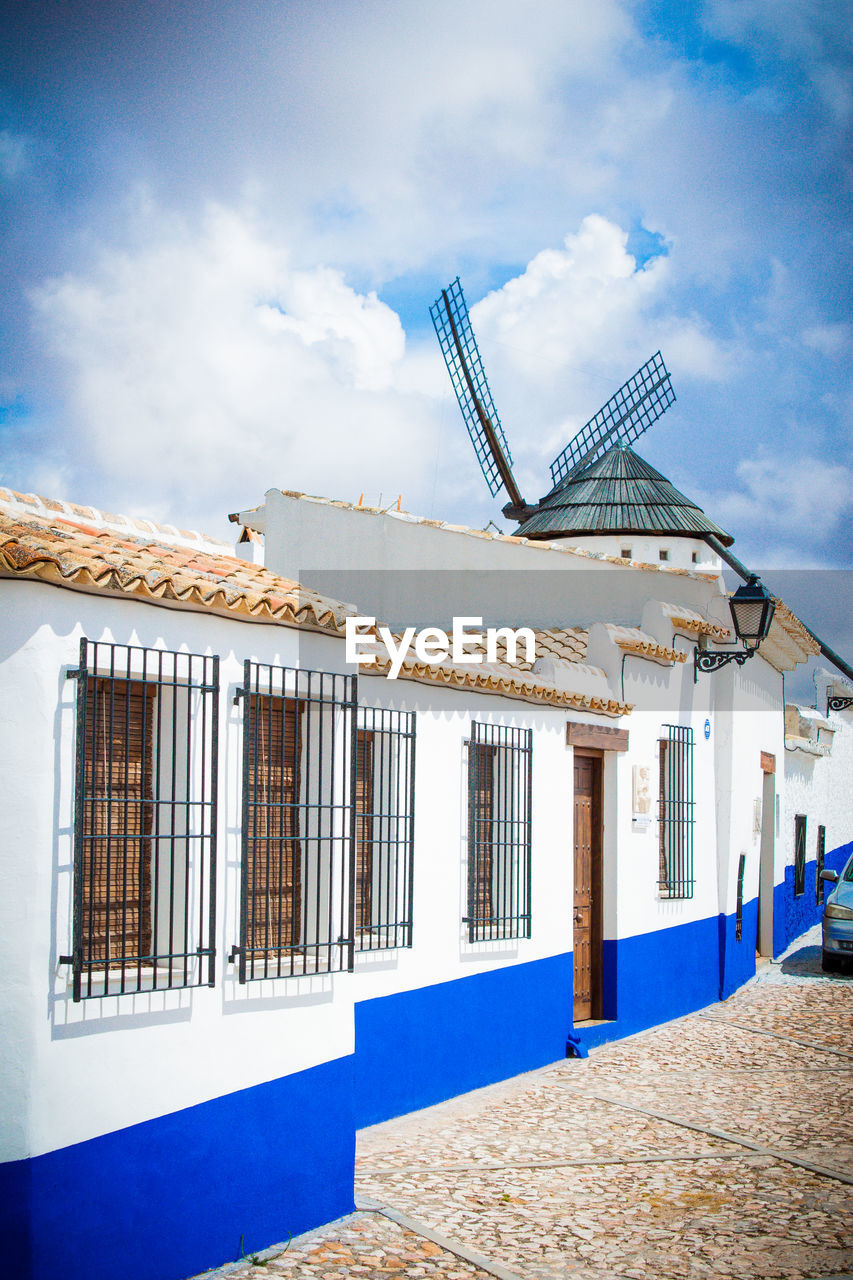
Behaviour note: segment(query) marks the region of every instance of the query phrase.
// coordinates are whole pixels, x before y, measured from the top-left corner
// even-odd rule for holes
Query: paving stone
[[[346,1280],[350,1277],[382,1276],[384,1280],[394,1280],[398,1277],[421,1277],[425,1280],[492,1280],[484,1272],[421,1236],[405,1229],[378,1213],[359,1213],[297,1238],[288,1245],[263,1251],[263,1264],[236,1263],[206,1273],[195,1280],[266,1280],[286,1276],[294,1280]]]
[[[840,1174],[853,1175],[853,1056],[853,1002],[853,982],[820,973],[819,935],[812,931],[780,963],[764,964],[753,982],[711,1009],[592,1051],[588,1060],[569,1060],[361,1132],[357,1152],[357,1194],[386,1205],[444,1239],[526,1280],[809,1280],[853,1274],[853,1186],[798,1166],[796,1160],[810,1161]],[[300,1280],[398,1280],[487,1280],[488,1273],[423,1236],[373,1212],[357,1214],[264,1254],[258,1267],[245,1262],[210,1274],[204,1280],[285,1276]],[[770,1155],[675,1124],[677,1120],[721,1131],[772,1150]],[[625,1108],[638,1106],[672,1118],[657,1119]]]
[[[546,1280],[569,1274],[583,1260],[619,1275],[643,1268],[654,1276],[702,1274],[703,1263],[717,1276],[813,1276],[846,1269],[853,1261],[849,1224],[851,1205],[850,1189],[767,1158],[745,1157],[741,1162],[672,1162],[659,1166],[512,1171],[513,1203],[501,1199],[508,1175],[497,1171],[465,1174],[461,1191],[448,1198],[446,1176],[425,1171],[395,1175],[392,1187],[382,1178],[384,1196],[420,1221],[523,1274]],[[367,1192],[379,1195],[378,1180],[367,1180]]]

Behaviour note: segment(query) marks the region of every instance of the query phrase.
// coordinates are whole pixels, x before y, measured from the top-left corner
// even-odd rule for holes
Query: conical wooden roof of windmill
[[[575,468],[542,499],[535,513],[521,523],[515,534],[535,539],[550,539],[567,536],[637,533],[698,538],[713,534],[728,546],[735,540],[708,517],[697,504],[674,487],[670,481],[646,462],[627,445],[620,441],[588,465]]]

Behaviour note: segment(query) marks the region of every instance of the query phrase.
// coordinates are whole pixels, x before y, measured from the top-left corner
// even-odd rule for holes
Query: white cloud
[[[850,325],[843,323],[821,324],[812,326],[803,331],[801,337],[805,345],[823,355],[831,357],[837,355],[850,348],[853,337],[853,332]]]
[[[484,523],[497,509],[487,498],[432,334],[408,346],[398,316],[373,293],[353,290],[338,269],[297,267],[285,238],[264,234],[250,215],[212,205],[197,225],[162,213],[148,200],[136,204],[132,251],[102,251],[91,270],[48,281],[33,295],[41,338],[54,357],[54,393],[65,403],[70,445],[30,459],[31,486],[50,491],[62,469],[71,498],[212,526],[223,513],[256,502],[271,483],[338,497],[403,493],[405,506],[424,514],[463,509],[472,523]],[[716,377],[725,359],[696,318],[680,315],[670,301],[671,272],[664,256],[638,268],[621,227],[593,214],[557,249],[542,250],[522,273],[472,307],[472,318],[524,491],[535,498],[548,487],[547,465],[578,428],[659,345],[675,376]]]
[[[21,135],[15,134],[8,130],[0,130],[0,176],[10,179],[18,178],[30,165],[30,144],[28,139]]]
[[[523,273],[472,307],[472,319],[497,401],[513,443],[523,431],[521,456],[527,455],[535,474],[530,478],[534,488],[543,484],[542,466],[560,451],[579,427],[660,347],[673,377],[720,378],[727,365],[726,354],[698,318],[679,314],[674,304],[670,260],[660,255],[640,268],[627,248],[628,233],[601,215],[589,215],[576,233],[567,236],[561,249],[548,249],[536,255]]]
[[[402,496],[406,509],[484,524],[499,511],[482,482],[433,335],[407,343],[398,315],[372,292],[354,290],[337,268],[296,266],[289,238],[264,231],[250,214],[212,205],[196,223],[170,216],[143,200],[128,238],[134,249],[101,251],[90,270],[50,280],[33,294],[40,339],[54,360],[44,391],[65,406],[62,436],[17,434],[18,461],[24,473],[6,479],[51,494],[221,531],[225,512],[254,504],[271,484],[347,499]],[[547,465],[588,417],[660,346],[681,399],[693,387],[718,388],[738,366],[734,355],[695,314],[680,310],[670,259],[659,256],[640,268],[628,249],[627,232],[601,215],[591,215],[557,248],[537,252],[525,270],[472,307],[472,320],[525,495],[537,499],[549,486]],[[826,531],[845,508],[845,468],[802,458],[789,472],[779,464],[757,459],[740,463],[734,490],[711,494],[706,510],[732,532],[762,527],[779,543],[790,529]],[[692,455],[690,434],[679,424],[678,445]],[[832,341],[814,332],[812,343]]]
[[[356,390],[383,390],[391,385],[395,369],[404,355],[405,337],[399,318],[372,293],[365,296],[357,294],[345,284],[342,272],[321,267],[309,272],[291,272],[278,283],[278,296],[275,303],[258,307],[258,318],[271,333],[294,334],[308,348],[318,348],[338,373],[340,381],[351,384]]]
[[[770,55],[780,56],[789,63],[802,67],[824,106],[840,120],[848,120],[853,112],[853,73],[849,53],[853,36],[853,14],[847,4],[815,4],[808,0],[709,0],[703,15],[710,31],[742,45],[759,61],[767,60]]]
[[[537,206],[544,222],[551,217],[551,195],[537,199],[537,191],[586,191],[597,184],[598,160],[587,127],[577,127],[602,85],[624,80],[618,59],[635,38],[622,0],[533,0],[521,7],[513,0],[431,0],[428,5],[390,6],[382,0],[363,0],[332,19],[319,6],[287,6],[246,13],[245,27],[230,47],[195,48],[191,56],[206,55],[199,73],[206,83],[239,82],[238,95],[210,92],[192,146],[167,136],[168,160],[181,167],[186,189],[210,191],[210,174],[225,170],[232,181],[222,198],[234,199],[235,182],[250,181],[266,205],[297,225],[309,258],[352,263],[361,273],[387,277],[442,254],[457,254],[461,245],[502,246],[497,252],[512,261]],[[584,106],[566,111],[566,84],[575,92],[585,85]]]
[[[566,236],[563,249],[547,249],[536,255],[524,272],[474,306],[471,317],[486,341],[501,345],[514,371],[537,377],[546,369],[551,376],[572,367],[606,378],[618,367],[624,368],[632,360],[642,363],[664,339],[686,372],[701,377],[717,377],[725,355],[707,327],[695,316],[676,313],[670,266],[667,256],[656,256],[641,268],[627,249],[628,235],[620,226],[598,214],[585,217],[577,233]]]
[[[263,238],[247,217],[212,207],[198,229],[170,220],[153,220],[148,243],[133,253],[104,253],[89,276],[71,275],[45,284],[34,296],[38,320],[45,342],[57,359],[58,379],[74,438],[69,479],[90,495],[94,477],[111,504],[163,509],[197,521],[258,500],[271,483],[350,497],[360,488],[416,488],[428,410],[422,395],[397,390],[395,380],[404,356],[404,336],[397,316],[373,295],[359,295],[333,270],[295,271],[285,247]]]
[[[407,348],[399,317],[374,294],[354,291],[338,269],[296,267],[288,243],[263,233],[249,214],[211,205],[197,224],[165,215],[150,201],[139,200],[133,217],[133,249],[101,251],[91,269],[48,281],[33,294],[38,329],[54,360],[52,393],[66,405],[67,445],[29,458],[30,485],[50,491],[62,474],[69,489],[62,496],[209,525],[222,513],[253,503],[271,483],[345,498],[402,492],[407,507],[430,515],[438,504],[464,504],[474,522],[495,512],[488,502],[432,335]],[[499,365],[487,356],[486,369],[500,371],[513,446],[531,494],[545,483],[545,465],[577,427],[656,347],[656,330],[665,331],[686,352],[696,325],[667,311],[668,267],[663,258],[638,269],[619,226],[593,215],[558,249],[539,252],[524,272],[472,309],[475,328],[490,352],[506,355]],[[567,425],[567,407],[580,415]]]
[[[830,463],[810,455],[786,456],[745,458],[735,468],[736,488],[703,495],[691,494],[711,517],[737,539],[735,550],[757,564],[791,568],[821,566],[829,562],[827,550],[836,525],[852,509],[853,471],[844,465]]]

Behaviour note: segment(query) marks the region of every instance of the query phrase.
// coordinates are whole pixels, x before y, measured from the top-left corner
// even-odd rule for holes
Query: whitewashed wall
[[[413,947],[392,953],[361,954],[356,960],[357,998],[361,1000],[461,978],[509,963],[523,963],[572,950],[573,773],[571,748],[566,746],[566,712],[482,694],[467,694],[407,681],[359,677],[361,704],[417,711],[417,753]],[[466,914],[467,870],[467,747],[471,721],[532,729],[533,771],[532,804],[532,938],[470,943],[461,918]]]
[[[266,567],[341,599],[357,600],[360,608],[394,625],[447,625],[453,614],[479,613],[491,624],[546,626],[587,625],[594,617],[636,626],[647,598],[663,598],[699,609],[716,589],[705,575],[659,565],[656,552],[648,557],[652,568],[622,567],[591,555],[576,554],[565,544],[494,538],[478,531],[444,528],[390,512],[386,514],[290,496],[272,488],[259,512],[244,518],[264,532]],[[504,574],[525,575],[509,586]]]
[[[233,692],[242,681],[243,658],[342,670],[343,646],[333,638],[60,589],[39,582],[0,582],[4,624],[0,670],[0,776],[4,792],[0,806],[0,942],[4,980],[0,1019],[5,1046],[0,1092],[7,1101],[0,1129],[3,1159],[11,1160],[48,1151],[352,1053],[352,975],[339,974],[239,986],[225,959],[238,937],[238,855],[241,710],[233,705]],[[219,831],[217,986],[71,1001],[70,967],[58,965],[58,957],[71,951],[72,828],[76,683],[64,674],[79,663],[79,639],[83,637],[221,655],[221,720]]]
[[[731,664],[714,675],[715,704],[712,719],[717,735],[717,831],[721,911],[730,914],[736,910],[738,865],[741,853],[746,856],[743,895],[745,903],[758,897],[761,880],[761,832],[764,780],[761,763],[762,752],[775,757],[774,791],[781,791],[783,746],[782,676],[758,655],[741,667]],[[784,881],[784,865],[774,831],[772,884]],[[775,826],[775,804],[765,818]],[[765,917],[772,908],[770,902],[761,902]],[[710,679],[700,675],[699,681]]]
[[[560,540],[562,544],[582,550],[623,558],[627,557],[633,561],[658,566],[665,564],[672,568],[680,568],[705,572],[720,572],[722,565],[720,559],[703,539],[680,536],[667,537],[662,535],[651,536],[635,533],[623,535],[591,535],[575,538],[569,537]]]
[[[275,664],[343,671],[344,643],[333,637],[57,588],[37,582],[1,581],[6,626],[0,663],[0,770],[4,791],[0,814],[0,945],[5,978],[0,1029],[7,1047],[0,1089],[15,1105],[6,1108],[0,1136],[4,1160],[38,1155],[347,1055],[353,1052],[353,1002],[562,953],[572,948],[572,752],[565,744],[566,713],[508,699],[378,678],[360,678],[361,703],[416,710],[417,742],[414,947],[358,957],[356,972],[240,983],[227,955],[238,940],[242,708],[233,703],[247,657]],[[77,685],[65,673],[78,666],[80,638],[221,656],[216,986],[72,1001],[70,968],[57,960],[72,950],[72,839]],[[465,745],[472,719],[533,728],[533,937],[500,943],[468,944],[463,926],[467,847],[467,785]]]
[[[343,643],[332,637],[57,588],[37,582],[1,581],[4,627],[0,652],[0,875],[0,942],[4,979],[0,1029],[6,1047],[0,1090],[16,1104],[5,1109],[0,1136],[5,1160],[39,1154],[350,1054],[353,1050],[353,1003],[566,952],[572,948],[572,750],[566,746],[565,721],[615,722],[486,695],[361,676],[361,702],[417,711],[417,746],[414,947],[358,957],[355,973],[239,984],[226,958],[238,937],[240,794],[242,712],[232,701],[247,657],[283,665],[343,671]],[[70,971],[57,958],[71,950],[71,878],[76,684],[64,677],[77,664],[81,637],[221,655],[219,856],[216,987],[71,1002]],[[760,659],[693,682],[692,662],[671,665],[630,658],[622,666],[625,698],[637,707],[623,723],[630,731],[630,751],[606,754],[604,781],[604,937],[625,938],[734,911],[738,854],[747,852],[746,901],[757,893],[758,840],[754,818],[761,787],[760,751],[783,757],[780,677]],[[504,943],[468,944],[463,929],[467,827],[465,745],[472,719],[533,728],[533,937]],[[695,893],[691,900],[666,901],[658,894],[657,757],[662,723],[691,725],[695,734]],[[817,761],[817,782],[786,768],[785,824],[794,812],[807,812],[827,824],[827,848],[850,838],[851,792],[836,779],[851,776],[853,741],[850,712],[841,714],[831,761]],[[632,768],[650,766],[654,811],[645,831],[632,827]],[[783,878],[785,855],[779,842],[776,880]]]
[[[809,751],[788,746],[784,753],[784,792],[780,857],[782,868],[794,863],[794,820],[797,813],[807,816],[807,862],[815,859],[818,824],[826,826],[826,852],[853,840],[853,709],[826,714],[826,690],[835,683],[835,677],[828,672],[816,675],[816,712],[820,719],[828,721],[832,731],[814,726],[814,739],[819,748],[829,748],[826,755],[815,755]]]

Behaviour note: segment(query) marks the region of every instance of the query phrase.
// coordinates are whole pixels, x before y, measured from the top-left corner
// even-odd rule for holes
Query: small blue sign
[[[704,725],[704,735],[706,740],[710,739],[711,733],[711,727],[710,720],[706,718]]]

